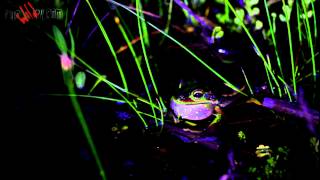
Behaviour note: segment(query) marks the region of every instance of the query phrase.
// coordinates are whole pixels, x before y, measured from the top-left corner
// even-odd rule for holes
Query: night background
[[[6,179],[182,179],[320,179],[319,132],[320,91],[319,76],[319,1],[270,1],[179,0],[138,0],[116,1],[62,0],[48,1],[36,0],[22,1],[3,1],[1,7],[2,31],[2,60],[3,94],[4,150],[5,167],[10,170]],[[25,18],[24,23],[16,17],[17,11],[20,18]]]

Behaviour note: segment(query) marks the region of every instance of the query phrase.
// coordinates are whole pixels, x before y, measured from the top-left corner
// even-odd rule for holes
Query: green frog
[[[223,114],[222,110],[236,100],[238,96],[236,95],[239,93],[224,94],[219,96],[214,93],[210,90],[208,90],[197,88],[195,88],[190,90],[183,94],[177,96],[173,96],[170,101],[170,108],[173,115],[173,119],[175,124],[182,124],[188,128],[183,128],[188,131],[193,131],[190,129],[199,129],[193,132],[195,132],[201,131],[219,122]]]
[[[189,131],[195,133],[199,133],[208,127],[219,121],[221,117],[222,113],[219,105],[220,101],[212,91],[205,91],[207,90],[197,88],[197,89],[192,90],[188,93],[182,95],[176,96],[178,97],[173,96],[170,101],[170,108],[172,112],[174,123],[181,125],[184,131]]]
[[[172,97],[170,103],[170,107],[173,111],[176,117],[180,119],[184,119],[192,121],[198,121],[206,119],[216,113],[214,109],[215,109],[215,107],[219,105],[219,101],[211,91],[207,92],[201,89],[196,89],[191,92],[190,93],[187,97],[183,95],[178,96],[178,98]]]
[[[171,114],[173,118],[173,123],[168,123],[165,125],[168,132],[182,141],[186,143],[195,143],[204,145],[214,150],[218,150],[220,146],[219,139],[210,132],[215,128],[211,128],[211,126],[219,121],[222,115],[222,112],[220,108],[221,103],[219,99],[213,91],[204,89],[196,88],[192,88],[190,89],[185,89],[186,93],[182,91],[178,96],[173,96],[170,101],[170,106]]]

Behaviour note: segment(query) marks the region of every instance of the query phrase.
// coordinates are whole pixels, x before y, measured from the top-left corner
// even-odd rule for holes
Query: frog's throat
[[[182,119],[191,120],[196,120],[194,121],[200,120],[204,120],[211,116],[213,113],[214,115],[214,107],[217,106],[213,103],[209,103],[185,104],[179,104],[172,100],[170,104],[170,106],[174,113],[177,117],[181,117]]]

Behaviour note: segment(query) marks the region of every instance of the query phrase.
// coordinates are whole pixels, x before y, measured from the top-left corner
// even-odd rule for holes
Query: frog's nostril
[[[209,100],[212,100],[216,98],[213,94],[205,94],[205,98]]]
[[[178,99],[183,100],[187,99],[186,98],[186,96],[182,95],[181,94],[178,98]]]

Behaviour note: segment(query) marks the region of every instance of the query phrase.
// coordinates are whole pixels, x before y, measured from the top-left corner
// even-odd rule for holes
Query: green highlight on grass
[[[243,22],[244,21],[239,21],[241,26],[247,35],[253,45],[254,48],[256,52],[263,62],[266,69],[269,73],[271,75],[272,79],[278,88],[277,87],[280,98],[281,96],[281,91],[279,87],[279,83],[278,83],[277,79],[272,71],[272,67],[268,65],[268,64],[265,58],[257,44],[251,34],[248,29]],[[238,17],[238,12],[237,14],[234,8],[229,1],[230,0],[225,0],[225,2],[229,7],[237,19],[242,19]],[[273,88],[272,86],[271,89]]]
[[[168,34],[169,32],[170,25],[172,16],[172,10],[173,4],[173,0],[170,0],[168,9],[167,18],[167,19],[164,32]],[[165,39],[165,37],[163,36],[159,43],[159,45],[163,44],[163,43]],[[188,14],[187,11],[186,13],[184,9],[184,13],[187,14]]]
[[[132,96],[141,102],[142,102],[149,105],[150,106],[159,110],[161,109],[158,106],[151,102],[151,103],[147,100],[144,99],[138,95],[129,91],[127,91],[121,87],[115,84],[110,81],[108,81],[112,86],[121,91],[124,93],[128,94],[128,95]],[[86,70],[86,72],[92,75],[97,78],[97,82],[104,82],[106,81],[106,77],[105,75],[101,75],[97,72],[91,67],[82,60],[83,62],[81,63],[86,64],[86,65],[89,70]],[[79,57],[76,57],[76,59],[79,59]],[[94,72],[89,71],[92,70],[94,70]],[[94,86],[96,86],[95,84]]]
[[[278,91],[280,99],[282,96],[282,91],[279,84],[276,84]],[[271,70],[271,62],[268,54],[266,54],[268,65],[268,66]]]
[[[168,9],[168,13],[167,20],[164,32],[168,34],[171,21],[172,14],[173,0],[170,0]]]
[[[158,0],[159,12],[159,16],[162,17],[163,17],[163,9],[162,0]]]
[[[124,28],[126,31],[127,29],[126,33],[129,38],[130,39],[134,39],[134,37],[131,32],[130,29],[127,24],[125,20],[126,19],[123,19],[121,14],[117,8],[115,10],[118,18],[120,19],[121,23],[121,24]]]
[[[266,73],[268,81],[269,86],[272,94],[274,95],[274,89],[269,75],[269,71],[268,71],[266,66],[264,66]]]
[[[306,7],[305,2],[304,0],[301,0],[301,5],[302,3],[303,10],[305,17],[306,28],[307,34],[308,43],[310,48],[311,57],[312,61],[312,69],[314,84],[316,84],[316,69],[315,56],[313,44],[312,39],[311,30],[309,21]],[[316,24],[315,25],[316,27]]]
[[[66,96],[70,97],[72,96],[84,98],[93,99],[109,101],[113,102],[124,103],[128,103],[124,100],[113,98],[101,96],[88,95],[78,94],[47,94],[45,95],[56,96]],[[154,107],[154,108],[158,108],[159,111],[162,111],[163,110],[162,107],[156,107],[156,106],[151,104],[147,101],[143,99],[138,99],[138,100],[147,104]],[[157,120],[162,121],[163,121],[162,117],[161,119],[157,118]],[[155,116],[150,115],[150,117],[153,117],[154,119]],[[143,112],[139,111],[137,112],[141,113]]]
[[[241,70],[244,76],[246,83],[249,88],[251,95],[254,95],[253,91],[250,84],[244,71],[242,67],[241,66]]]
[[[317,21],[315,11],[314,4],[312,0],[309,2],[311,3],[312,11],[313,20],[315,21],[313,21],[314,27],[314,38],[317,38],[318,34],[317,36]]]
[[[158,93],[158,92],[156,84],[150,67],[149,62],[148,56],[146,52],[145,42],[149,42],[148,43],[150,42],[143,39],[147,39],[149,38],[144,36],[149,32],[146,32],[146,25],[145,21],[141,22],[140,18],[137,18],[139,34],[140,36],[141,47],[142,47],[143,56],[145,60],[147,69],[149,74],[149,76],[153,85],[154,89],[157,95]],[[143,16],[141,4],[140,0],[136,0],[136,11],[138,15],[142,17]],[[152,107],[153,114],[156,116],[154,109]],[[155,119],[156,125],[157,127],[158,125],[158,123]],[[152,102],[151,96],[150,98],[150,102]]]
[[[149,75],[153,85],[154,89],[157,95],[158,93],[158,92],[156,84],[152,74],[151,69],[149,63],[148,57],[146,51],[145,44],[143,42],[145,41],[142,41],[145,37],[143,35],[146,33],[143,33],[142,28],[140,17],[141,18],[143,19],[143,22],[145,22],[141,15],[142,14],[142,10],[140,6],[140,0],[137,0],[136,3],[136,11],[138,15],[137,18],[139,33],[141,41],[141,46],[142,48],[143,54],[146,64]]]
[[[221,75],[216,71],[208,65],[201,59],[185,46],[183,44],[176,40],[174,38],[167,34],[162,30],[157,27],[151,23],[150,22],[146,22],[147,24],[171,40],[186,51],[187,52],[199,62],[214,74],[229,86],[229,87],[243,95],[247,96],[247,94],[243,92],[242,91],[227,80]],[[119,3],[112,0],[106,0],[106,1],[114,4],[125,9],[136,16],[143,21],[146,21],[143,18],[131,10],[124,5]]]
[[[274,27],[272,22],[271,21],[270,15],[268,7],[267,2],[268,1],[264,0],[264,4],[266,11],[269,27],[270,31],[273,44],[275,53],[277,60],[278,67],[280,71],[281,75],[281,77],[285,77],[283,75],[281,62],[278,52],[277,43],[275,37],[275,32],[273,28]]]
[[[116,16],[115,21],[125,40],[134,59],[140,75],[142,81],[146,92],[149,100],[150,104],[153,104],[152,98],[148,88],[146,80],[141,66],[139,62],[139,60],[131,43],[124,29],[121,24],[119,18],[118,20]],[[153,106],[151,106],[152,111],[154,116],[156,116],[156,114],[154,110]],[[156,123],[157,125],[157,122]]]
[[[148,29],[146,24],[143,20],[141,23],[141,25],[143,36],[143,41],[146,47],[150,47],[150,43]],[[140,10],[139,12],[142,18],[143,17],[144,19],[144,14],[142,12],[142,7],[140,3]]]
[[[91,151],[98,167],[100,171],[100,175],[102,179],[102,180],[106,180],[107,178],[105,172],[103,168],[102,162],[101,162],[95,146],[92,138],[91,135],[90,131],[83,114],[81,110],[81,108],[75,96],[70,96],[73,106],[76,112],[76,114],[79,120],[83,131],[85,135]],[[69,85],[68,86],[68,90],[70,94],[74,94],[75,92],[73,86]]]
[[[71,59],[74,59],[75,53],[75,45],[73,35],[71,29],[69,29],[69,33],[71,45],[70,53],[71,57]]]
[[[161,118],[160,123],[161,121],[161,127],[160,132],[162,132],[164,125],[164,113],[163,115],[164,112],[160,103],[158,99],[155,100],[157,101],[159,108],[160,106],[160,112]]]
[[[76,97],[74,96],[70,96],[71,101],[74,108],[79,121],[82,129],[87,141],[92,154],[95,160],[97,166],[100,172],[100,177],[101,175],[102,180],[107,180],[106,175],[101,161],[96,148],[88,126],[85,119],[78,101]],[[58,47],[62,53],[66,54],[68,49],[66,43],[66,42],[60,30],[55,26],[53,26],[53,29],[54,39],[56,42]],[[67,87],[69,94],[75,94],[75,90],[74,88],[72,71],[70,70],[64,70],[62,69],[63,76],[65,84]],[[70,41],[73,41],[72,37]],[[74,46],[73,48],[73,53],[74,51]]]
[[[287,84],[282,78],[278,76],[279,80],[285,85],[285,91],[288,96],[290,102],[292,102],[292,99],[291,94],[289,90],[289,88]]]
[[[146,122],[143,117],[139,114],[137,109],[134,106],[123,94],[118,91],[119,87],[116,87],[115,84],[114,84],[106,79],[103,75],[99,74],[96,70],[89,65],[83,60],[79,57],[75,55],[75,58],[81,63],[89,69],[91,71],[86,71],[88,72],[92,71],[91,72],[92,75],[104,82],[114,91],[131,107],[138,116],[141,121],[146,129],[148,126]],[[129,92],[121,88],[121,89],[127,93]]]
[[[127,84],[124,73],[123,72],[122,68],[118,60],[116,53],[110,40],[101,22],[95,13],[95,12],[92,7],[89,1],[90,0],[86,0],[87,3],[97,23],[105,39],[114,58],[120,74],[125,91],[126,90],[128,90]]]
[[[294,92],[295,96],[297,94],[296,83],[295,66],[294,66],[295,64],[293,54],[293,50],[292,41],[290,25],[290,14],[291,14],[288,9],[289,9],[289,6],[285,4],[284,0],[282,0],[282,8],[285,15],[287,28],[288,36],[289,45],[290,55],[291,65],[292,79]]]
[[[296,1],[296,10],[297,20],[298,32],[299,42],[301,46],[302,44],[302,34],[301,29],[300,14],[301,16],[300,11],[300,9],[298,1]]]
[[[102,80],[100,77],[99,80],[98,78],[94,84],[91,89],[90,89],[88,94],[91,94],[96,87],[102,82]],[[103,78],[106,78],[106,76],[102,75]]]
[[[112,98],[102,96],[86,95],[78,94],[74,93],[76,94],[49,94],[47,95],[54,96],[65,96],[72,97],[70,96],[80,97],[92,99],[104,100],[113,102],[126,103],[124,100]]]

